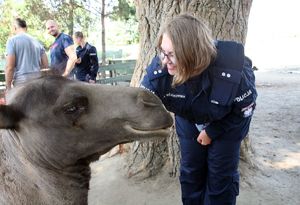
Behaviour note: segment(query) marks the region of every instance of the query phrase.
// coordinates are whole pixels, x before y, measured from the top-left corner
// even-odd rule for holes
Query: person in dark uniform
[[[176,131],[179,138],[181,153],[180,179],[183,205],[231,205],[236,204],[236,198],[239,193],[239,178],[238,167],[241,142],[248,133],[252,114],[255,107],[257,94],[255,86],[255,80],[251,60],[244,56],[244,49],[242,44],[230,41],[214,41],[208,27],[199,19],[187,14],[182,14],[170,21],[162,30],[159,36],[158,47],[159,56],[155,57],[146,70],[147,72],[141,83],[142,87],[156,94],[162,101],[167,109],[175,114]]]
[[[77,57],[77,61],[75,65],[75,75],[78,80],[87,82],[91,83],[95,83],[96,82],[96,78],[99,67],[98,61],[97,52],[96,48],[87,42],[86,42],[82,32],[79,31],[74,33],[74,41],[78,46],[76,49]]]

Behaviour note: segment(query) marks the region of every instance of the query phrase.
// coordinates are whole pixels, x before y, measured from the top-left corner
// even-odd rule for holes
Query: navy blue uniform
[[[170,111],[175,113],[175,120],[176,130],[179,137],[181,153],[181,159],[180,178],[182,193],[182,200],[184,205],[219,205],[234,204],[239,191],[239,179],[238,168],[240,144],[242,140],[248,132],[252,114],[255,107],[255,102],[257,95],[255,84],[255,78],[252,69],[252,64],[250,59],[244,56],[244,49],[241,44],[233,42],[218,41],[216,44],[217,50],[217,56],[213,63],[201,74],[190,79],[184,83],[175,87],[171,87],[172,81],[172,76],[168,74],[167,68],[162,68],[160,59],[155,57],[147,69],[147,73],[142,82],[141,86],[151,91],[160,97],[166,108]],[[201,129],[205,129],[206,133],[212,140],[211,145],[203,146],[196,141]]]
[[[84,47],[78,46],[76,49],[77,57],[82,59],[80,63],[75,65],[75,71],[76,79],[83,81],[96,80],[97,73],[99,68],[97,53],[97,51],[95,47],[87,43],[86,43]]]

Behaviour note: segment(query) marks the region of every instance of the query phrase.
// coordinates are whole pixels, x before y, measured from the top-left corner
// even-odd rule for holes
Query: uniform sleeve
[[[257,92],[255,86],[255,77],[252,68],[252,64],[250,59],[246,58],[245,61],[244,68],[242,74],[241,82],[240,82],[238,90],[233,102],[231,112],[219,120],[211,122],[205,129],[206,132],[211,139],[215,139],[219,137],[223,133],[228,132],[230,129],[237,128],[243,124],[243,123],[248,122],[251,118],[256,104]]]
[[[91,63],[90,72],[90,76],[92,80],[95,80],[96,78],[99,67],[98,61],[97,52],[96,48],[93,46],[92,46],[89,51],[90,65]]]
[[[140,87],[148,90],[157,95],[158,94],[157,92],[158,86],[155,80],[155,77],[157,76],[153,76],[154,73],[158,74],[157,70],[161,69],[161,65],[159,57],[156,57],[152,59],[151,63],[146,69],[146,74],[141,82],[141,83]]]

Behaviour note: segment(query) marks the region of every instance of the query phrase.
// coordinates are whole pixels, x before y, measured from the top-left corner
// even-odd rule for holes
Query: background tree
[[[74,33],[74,28],[79,27],[83,30],[89,30],[89,25],[93,26],[93,16],[90,12],[91,2],[84,0],[42,0],[44,1],[36,0],[25,0],[26,6],[27,16],[34,16],[44,23],[47,19],[55,19],[60,25],[63,31],[71,35]],[[44,30],[44,25],[42,27]]]
[[[105,9],[105,0],[102,0],[101,9],[101,36],[102,48],[101,63],[103,66],[106,62],[106,34],[105,27],[106,29],[105,23],[105,19],[108,14],[104,13],[106,12]]]
[[[7,0],[0,3],[0,59],[4,57],[5,47],[7,39],[11,34],[12,28],[12,16],[19,11],[20,7],[20,6],[18,3],[17,5],[11,0]]]
[[[146,66],[150,63],[151,59],[156,55],[156,47],[157,39],[160,28],[163,24],[174,16],[184,12],[193,14],[206,20],[212,30],[213,35],[216,39],[225,40],[234,40],[244,44],[246,39],[248,19],[251,6],[253,0],[205,0],[201,1],[197,0],[188,0],[184,1],[178,0],[169,0],[149,1],[135,0],[137,12],[137,16],[139,24],[140,40],[140,53],[131,83],[132,86],[138,86],[140,81],[144,74]],[[165,140],[146,143],[141,143],[137,142],[132,144],[131,151],[128,160],[128,172],[129,176],[148,177],[157,173],[163,166],[167,164],[171,176],[175,176],[178,174],[179,160],[179,150],[177,137],[173,127],[171,133],[171,137]],[[244,140],[246,146],[242,147],[244,157],[246,157],[249,153],[250,141]]]
[[[113,44],[117,42],[120,43],[136,43],[138,38],[136,26],[137,22],[135,16],[135,8],[133,0],[41,0],[26,0],[22,1],[16,0],[0,0],[0,60],[4,58],[3,56],[6,42],[11,32],[11,23],[14,17],[18,17],[25,18],[28,25],[28,33],[29,33],[41,41],[47,50],[53,41],[52,37],[46,34],[45,29],[45,21],[49,19],[55,19],[60,24],[61,30],[66,33],[71,34],[75,31],[82,30],[87,37],[91,33],[95,38],[100,30],[102,34],[101,40],[103,59],[103,63],[106,58],[106,46],[107,40],[105,36],[105,23],[104,19],[108,18],[115,23],[119,24],[117,34],[113,34],[109,36],[109,42]]]
[[[139,39],[139,34],[137,31],[136,24],[137,26],[138,22],[136,16],[136,9],[133,0],[118,0],[118,6],[115,6],[113,9],[114,12],[111,14],[110,18],[115,21],[120,21],[126,25],[125,32],[129,38],[127,38],[127,44],[130,44],[137,43]]]
[[[101,33],[102,51],[101,60],[102,64],[106,64],[106,27],[105,20],[106,18],[110,18],[113,20],[121,20],[125,22],[126,23],[130,22],[130,20],[135,19],[135,10],[133,2],[129,0],[109,0],[111,1],[105,0],[101,0],[101,6],[97,8],[96,6],[92,9],[95,14],[100,16],[101,22]]]
[[[7,0],[0,3],[0,60],[4,52],[6,42],[11,33],[12,20],[17,17],[25,18],[28,26],[28,32],[42,42],[47,49],[53,41],[52,37],[45,35],[45,21],[49,19],[56,19],[59,23],[63,32],[70,34],[72,34],[74,29],[78,28],[84,31],[88,31],[91,26],[93,28],[96,17],[90,14],[88,9],[90,5],[83,0],[81,1],[69,0],[71,1],[46,0],[41,1],[39,0],[27,0],[23,1],[11,0]]]

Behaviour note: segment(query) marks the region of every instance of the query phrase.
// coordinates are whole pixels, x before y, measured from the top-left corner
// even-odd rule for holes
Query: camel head
[[[68,80],[61,77],[48,76],[35,80],[15,88],[10,91],[7,96],[7,105],[0,105],[0,128],[11,134],[7,136],[15,139],[14,141],[32,160],[45,166],[52,166],[56,168],[62,168],[73,164],[80,160],[87,159],[91,161],[95,159],[117,144],[156,137],[167,137],[169,134],[169,128],[173,122],[171,116],[166,110],[161,102],[155,95],[148,91],[138,88],[123,87],[99,85],[94,85]]]

